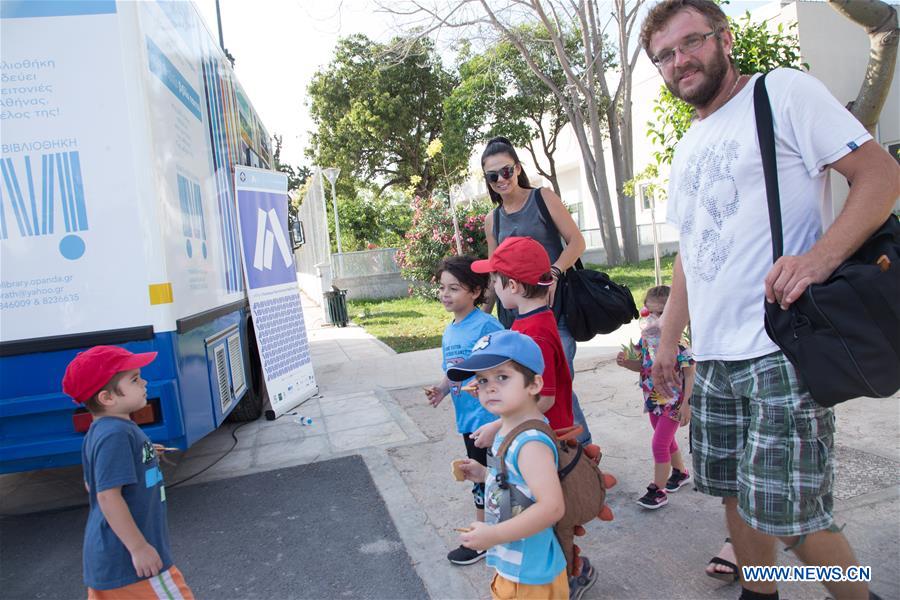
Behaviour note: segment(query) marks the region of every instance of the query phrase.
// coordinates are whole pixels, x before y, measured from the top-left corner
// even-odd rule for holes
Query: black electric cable
[[[172,489],[196,477],[210,469],[231,453],[237,445],[238,441],[236,432],[241,428],[251,422],[244,422],[232,428],[230,433],[233,439],[233,443],[229,449],[210,464],[199,471],[191,475],[172,484],[166,486],[167,489]]]

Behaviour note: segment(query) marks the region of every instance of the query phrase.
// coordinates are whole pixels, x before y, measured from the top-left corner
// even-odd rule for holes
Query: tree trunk
[[[857,97],[849,106],[852,113],[874,137],[876,124],[889,92],[895,71],[900,33],[897,10],[893,7],[879,0],[828,0],[828,4],[835,10],[847,18],[863,27],[869,35],[871,51],[864,79]]]
[[[607,264],[613,265],[621,263],[621,259],[618,240],[606,176],[604,158],[601,145],[601,152],[595,155],[587,138],[585,125],[579,112],[574,112],[575,120],[570,120],[580,147],[584,165],[585,176],[598,219],[603,246],[607,256]]]

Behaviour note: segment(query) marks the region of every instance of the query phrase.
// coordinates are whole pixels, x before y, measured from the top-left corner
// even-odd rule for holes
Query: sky
[[[313,126],[306,107],[306,86],[316,71],[330,62],[338,38],[360,32],[378,40],[390,38],[393,31],[390,16],[377,13],[372,0],[219,0],[225,46],[235,59],[235,71],[257,112],[270,134],[283,136],[282,162],[294,165],[309,165],[303,153]],[[215,0],[194,0],[213,37],[217,37]]]
[[[306,86],[316,71],[330,62],[338,38],[362,32],[375,41],[386,41],[399,31],[392,16],[379,12],[375,0],[219,0],[225,46],[234,57],[236,73],[269,133],[283,136],[282,161],[288,164],[310,166],[304,154],[313,125],[306,106]],[[213,36],[217,37],[215,0],[194,0]],[[732,1],[725,11],[731,14],[741,14],[745,10],[764,5],[766,1]]]

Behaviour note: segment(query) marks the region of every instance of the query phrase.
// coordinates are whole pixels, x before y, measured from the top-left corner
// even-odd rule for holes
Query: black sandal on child
[[[738,566],[734,563],[718,556],[715,556],[710,559],[708,565],[719,565],[731,569],[731,572],[719,571],[705,571],[708,576],[727,583],[734,583],[739,581],[740,577]],[[724,543],[729,543],[731,542],[730,538],[726,538]]]

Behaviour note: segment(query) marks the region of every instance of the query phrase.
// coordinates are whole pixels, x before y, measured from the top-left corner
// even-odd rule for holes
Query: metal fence
[[[656,223],[657,233],[659,243],[672,242],[677,242],[679,238],[678,233],[674,228],[665,223]],[[603,248],[603,245],[600,228],[582,230],[582,234],[585,239],[587,249],[599,248]],[[637,226],[638,240],[638,244],[641,246],[654,244],[653,233],[651,224],[641,224]],[[620,246],[622,243],[622,238],[621,227],[617,226],[616,229]]]
[[[299,210],[298,219],[302,222],[305,238],[305,242],[296,253],[297,268],[298,272],[313,276],[317,275],[317,265],[328,263],[330,256],[330,247],[329,234],[327,226],[322,172],[317,168]]]
[[[338,253],[332,253],[331,258],[334,279],[347,279],[364,276],[381,275],[399,273],[400,269],[395,260],[396,248],[381,248],[372,250]],[[661,223],[657,224],[658,241],[662,243],[679,241],[677,233],[671,226]],[[585,238],[587,249],[595,249],[603,247],[599,229],[581,230]],[[647,224],[638,225],[638,238],[640,246],[651,246],[653,242],[652,226]],[[617,227],[618,236],[621,245],[621,228]]]
[[[399,273],[400,269],[395,260],[396,248],[381,248],[372,250],[338,253],[332,254],[333,276],[338,279],[344,279],[372,275],[381,275]]]

